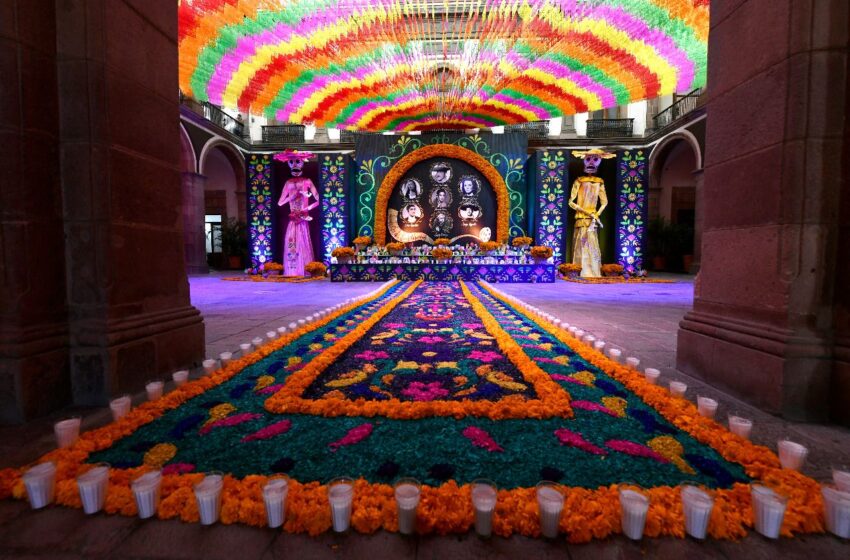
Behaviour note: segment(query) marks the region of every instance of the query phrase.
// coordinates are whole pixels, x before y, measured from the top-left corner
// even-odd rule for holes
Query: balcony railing
[[[203,116],[208,120],[234,135],[241,138],[244,137],[244,124],[239,120],[230,115],[217,106],[207,102],[200,102],[203,109]]]
[[[282,144],[305,143],[305,125],[267,125],[262,127],[262,141],[265,143],[278,143]]]
[[[653,118],[654,126],[655,130],[660,130],[696,108],[699,97],[702,93],[702,89],[698,88],[679,98],[669,107],[657,114]]]
[[[586,137],[591,138],[632,137],[634,118],[627,118],[625,119],[588,119],[587,124]]]
[[[532,122],[523,123],[505,126],[505,132],[523,132],[527,133],[529,139],[547,139],[549,132],[549,121],[536,121]]]

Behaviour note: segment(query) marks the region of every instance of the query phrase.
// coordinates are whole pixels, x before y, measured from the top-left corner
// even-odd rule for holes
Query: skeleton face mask
[[[292,177],[300,177],[303,171],[304,160],[299,158],[300,159],[291,159],[287,161],[291,171]]]
[[[587,155],[583,158],[584,164],[584,172],[588,174],[595,174],[597,171],[602,158],[598,155],[593,154]]]

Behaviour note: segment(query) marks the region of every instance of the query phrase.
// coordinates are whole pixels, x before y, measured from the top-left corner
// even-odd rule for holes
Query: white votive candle
[[[344,532],[348,530],[350,522],[353,496],[353,480],[346,478],[342,478],[331,481],[328,491],[328,497],[331,509],[333,530],[336,532]]]
[[[842,492],[850,492],[850,466],[838,465],[832,467],[832,475],[835,486]]]
[[[596,338],[594,335],[586,335],[584,338],[584,342],[592,346],[594,342],[595,344]]]
[[[203,361],[203,367],[205,375],[209,375],[214,372],[217,368],[217,360],[213,359],[207,359]]]
[[[279,327],[278,326],[277,331],[279,336],[283,336],[288,331],[287,327],[283,326]]]
[[[673,396],[680,397],[684,396],[687,390],[687,385],[684,383],[676,381],[671,381],[669,385],[670,392]]]
[[[141,519],[146,519],[155,515],[159,504],[161,483],[161,471],[157,470],[143,474],[131,482],[131,487],[137,506],[138,514]]]
[[[131,408],[131,399],[127,394],[110,401],[110,408],[114,422],[119,420],[128,414]]]
[[[264,342],[263,338],[258,336],[259,337],[254,337],[251,342],[255,348],[259,348]]]
[[[648,497],[638,491],[627,489],[619,489],[619,497],[622,511],[621,522],[623,533],[629,538],[633,540],[640,540],[643,534],[649,503]]]
[[[162,397],[164,385],[162,381],[150,381],[145,386],[147,397],[149,401],[153,401],[158,399]]]
[[[786,439],[778,442],[779,459],[783,468],[795,470],[800,470],[804,464],[809,450],[804,446],[795,442]]]
[[[598,340],[594,342],[594,347],[597,351],[602,352],[603,352],[605,345],[606,347],[606,342],[601,340]]]
[[[222,352],[219,356],[220,361],[222,367],[226,366],[232,359],[232,353],[230,352]]]
[[[203,480],[194,486],[194,491],[198,505],[200,521],[201,525],[212,525],[218,520],[221,504],[221,497],[223,486],[223,475],[219,473],[212,473],[205,476]]]
[[[420,497],[420,484],[414,479],[400,479],[395,486],[395,496],[398,514],[399,530],[400,534],[410,535],[415,531],[416,519],[416,512]]]
[[[753,421],[749,419],[736,415],[728,415],[728,423],[730,431],[735,434],[744,438],[749,439],[753,425]]]
[[[618,349],[614,348],[610,348],[608,351],[608,354],[611,359],[617,362],[620,362],[622,354],[622,351]]]
[[[273,340],[277,338],[277,332],[275,331],[268,331],[266,334],[266,338],[269,340]]]
[[[581,329],[577,329],[574,334],[575,337],[580,340],[584,337],[585,333],[585,331]]]
[[[299,326],[303,326],[305,325],[307,321],[304,319],[299,319],[297,322]]]
[[[291,322],[288,326],[288,327],[290,331],[294,330],[298,328],[298,324],[294,322]]]
[[[81,421],[80,417],[73,417],[56,422],[54,426],[54,432],[58,448],[65,448],[74,444],[77,440],[79,436]]]
[[[285,512],[286,500],[288,493],[288,479],[281,477],[277,477],[269,480],[263,488],[263,494],[268,524],[270,528],[276,528],[282,526],[285,520]]]
[[[628,357],[626,360],[626,364],[630,367],[634,369],[637,369],[640,363],[639,359],[635,357]]]
[[[54,499],[56,467],[54,463],[49,461],[32,467],[25,472],[22,477],[30,504],[32,509],[40,509],[51,503]]]
[[[107,490],[109,475],[109,464],[98,464],[81,475],[77,479],[77,483],[84,512],[88,514],[96,513],[102,509],[105,501]]]
[[[826,486],[822,486],[822,495],[824,499],[826,529],[838,537],[846,539],[850,538],[850,493],[841,491],[837,488]]]
[[[647,381],[652,384],[656,384],[661,372],[655,368],[645,368],[644,376]]]
[[[714,418],[718,405],[717,401],[711,398],[698,396],[697,401],[698,411],[701,416],[708,418]]]
[[[536,493],[539,510],[541,527],[541,531],[544,537],[549,538],[557,538],[559,531],[560,519],[565,499],[563,494],[558,489],[554,483],[548,482],[540,482],[537,487]]]
[[[494,483],[484,480],[475,480],[472,485],[471,495],[475,516],[475,528],[478,535],[484,537],[489,537],[492,533],[492,519],[497,501],[497,491]]]
[[[697,539],[705,539],[713,505],[713,498],[706,492],[694,486],[687,485],[682,487],[681,492],[685,521],[685,529],[687,534]]]
[[[180,370],[173,373],[172,378],[176,386],[179,387],[183,385],[188,381],[189,371],[187,370]]]
[[[250,343],[242,343],[239,345],[240,351],[242,356],[244,356],[251,352],[254,346]]]
[[[768,538],[778,539],[787,504],[787,498],[778,494],[769,488],[759,485],[753,485],[751,489],[751,493],[753,505],[754,524],[757,532]]]

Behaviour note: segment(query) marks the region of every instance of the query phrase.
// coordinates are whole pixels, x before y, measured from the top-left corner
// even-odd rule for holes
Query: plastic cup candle
[[[611,359],[617,362],[619,362],[621,358],[622,353],[620,349],[611,348],[608,352]]]
[[[101,463],[96,465],[78,477],[77,482],[78,487],[84,512],[88,514],[96,513],[102,509],[105,501],[109,477],[109,464]]]
[[[275,331],[269,331],[266,333],[266,337],[268,340],[272,340],[276,338],[277,338],[277,332]]]
[[[161,472],[157,470],[143,474],[131,482],[131,487],[137,506],[139,517],[142,519],[150,518],[156,514],[160,498],[161,478]]]
[[[697,539],[705,539],[713,505],[713,499],[710,494],[694,486],[687,485],[682,488],[681,492],[685,521],[685,529],[687,534]]]
[[[850,466],[839,465],[841,466],[832,466],[832,472],[833,482],[838,489],[843,492],[850,492]]]
[[[47,505],[52,502],[54,498],[56,465],[52,462],[46,462],[37,465],[27,470],[22,477],[30,504],[33,509],[39,509]]]
[[[624,488],[619,490],[619,496],[622,512],[621,520],[623,533],[629,538],[633,540],[640,540],[643,534],[649,503],[648,497],[638,491]]]
[[[565,499],[563,494],[553,482],[542,482],[537,485],[536,495],[539,509],[541,526],[541,531],[544,537],[549,538],[557,538],[559,531],[560,519]]]
[[[331,481],[328,491],[328,497],[331,509],[333,528],[334,532],[343,532],[348,530],[350,521],[354,488],[352,479],[347,478],[339,478]]]
[[[714,418],[718,406],[718,402],[716,400],[706,397],[698,397],[697,399],[698,411],[701,416],[708,418]]]
[[[778,442],[779,459],[783,468],[795,470],[800,470],[805,462],[809,450],[804,446],[786,439]]]
[[[202,481],[195,485],[194,490],[198,505],[199,510],[200,522],[203,525],[213,525],[218,519],[221,506],[221,497],[223,486],[223,475],[220,473],[211,473],[206,475]]]
[[[844,492],[829,486],[823,486],[822,490],[825,506],[825,517],[827,530],[839,537],[846,539],[850,538],[850,492]]]
[[[753,485],[751,491],[755,528],[759,533],[768,538],[778,539],[787,504],[787,498],[778,494],[769,488],[759,485]]]
[[[239,345],[240,351],[243,356],[250,352],[254,346],[250,343],[243,343]]]
[[[257,348],[262,345],[264,341],[262,337],[256,337],[252,339],[252,343],[255,348]]]
[[[172,378],[176,386],[179,387],[183,385],[188,381],[189,371],[187,370],[180,370],[173,373]]]
[[[119,420],[128,414],[131,408],[131,399],[127,394],[110,401],[110,408],[114,422]]]
[[[226,366],[232,359],[232,353],[230,352],[222,352],[219,357],[221,362],[222,367]]]
[[[283,335],[287,332],[287,327],[283,326],[277,328],[278,335],[282,336]]]
[[[270,528],[277,528],[284,524],[285,517],[285,512],[286,500],[288,492],[288,480],[283,477],[276,477],[269,480],[263,488],[263,494],[268,524]]]
[[[300,319],[297,321],[299,326],[304,326],[306,324],[306,320],[304,319]]]
[[[584,337],[585,333],[585,331],[581,329],[577,329],[574,334],[575,337],[580,340]]]
[[[731,432],[744,438],[749,439],[753,424],[752,420],[736,415],[730,414],[728,418],[728,424]]]
[[[606,345],[606,342],[605,342],[601,340],[598,340],[594,342],[594,348],[601,353]]]
[[[656,384],[658,379],[660,376],[660,370],[653,368],[646,368],[644,374],[645,379],[652,384]]]
[[[639,358],[633,357],[628,357],[626,360],[626,364],[630,367],[635,369],[639,366],[640,362]]]
[[[147,397],[149,401],[153,401],[158,399],[162,397],[164,385],[162,381],[150,381],[145,386]]]
[[[492,518],[495,508],[497,500],[497,491],[494,483],[486,480],[477,480],[472,483],[471,497],[475,514],[475,527],[477,534],[483,537],[489,537],[492,533]]]
[[[586,335],[584,338],[584,342],[590,345],[591,345],[596,342],[596,337],[592,335]]]
[[[416,519],[416,512],[420,497],[420,485],[417,480],[410,478],[403,478],[398,481],[395,486],[395,496],[398,514],[399,530],[400,534],[410,535],[415,531]]]
[[[562,322],[561,325],[562,328],[569,331],[573,328],[568,322]]]
[[[76,442],[79,436],[81,421],[79,417],[75,417],[59,421],[53,426],[58,448],[65,448],[70,446]]]
[[[202,362],[205,375],[209,375],[214,372],[217,368],[217,360],[213,359],[207,359]]]
[[[297,323],[293,322],[291,322],[288,327],[290,331],[294,330],[298,327]]]
[[[687,390],[687,385],[684,383],[676,381],[671,381],[669,385],[670,391],[673,396],[681,397],[684,396]]]

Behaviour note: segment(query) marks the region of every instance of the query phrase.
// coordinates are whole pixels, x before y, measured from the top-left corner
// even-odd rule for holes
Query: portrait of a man
[[[420,223],[423,217],[423,210],[416,202],[409,202],[404,205],[401,212],[402,220],[402,225],[407,228],[416,226]]]
[[[449,237],[451,233],[453,225],[453,220],[446,211],[439,210],[432,215],[432,216],[429,224],[434,237]]]
[[[441,185],[446,184],[451,180],[452,172],[451,166],[445,162],[437,162],[431,166],[430,173],[432,180],[437,184]]]
[[[482,213],[481,208],[477,202],[473,201],[462,201],[459,207],[458,214],[461,219],[462,224],[467,227],[469,227],[477,224]]]

